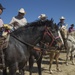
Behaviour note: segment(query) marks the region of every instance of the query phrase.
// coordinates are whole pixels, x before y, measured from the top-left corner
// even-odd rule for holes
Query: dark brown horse
[[[57,41],[55,40],[58,40],[57,36],[58,38],[57,28],[55,24],[54,24],[52,20],[47,20],[43,22],[40,22],[38,21],[30,23],[25,26],[20,28],[16,30],[11,33],[10,32],[10,37],[8,46],[5,50],[4,48],[5,63],[5,68],[3,70],[3,74],[5,75],[7,74],[6,70],[8,66],[9,70],[9,74],[12,75],[16,75],[16,72],[17,68],[18,68],[21,74],[24,75],[24,69],[27,62],[28,60],[29,62],[29,67],[30,75],[32,74],[33,59],[32,56],[34,56],[36,58],[38,67],[39,75],[41,75],[41,68],[42,54],[45,49],[44,48],[45,42],[46,43],[49,42],[49,44],[54,46],[57,47]],[[34,50],[33,50],[36,45],[37,44],[39,44],[37,43],[41,44],[40,47],[41,53],[40,58],[39,56],[39,52],[38,52]],[[40,43],[43,42],[44,44],[42,44]]]
[[[61,43],[61,41],[58,34],[58,28],[56,24],[52,22],[54,21],[52,20],[47,23],[51,25],[48,27],[48,32],[45,33],[48,35],[44,36],[44,42],[43,40],[42,45],[43,43],[42,48],[44,47],[45,47],[45,46],[48,42],[49,46],[48,50],[51,49],[51,47],[55,47],[55,49],[56,49],[60,48],[58,47],[60,42],[60,45],[61,45],[60,41]],[[34,61],[33,55],[35,57],[38,68],[39,75],[41,75],[41,66],[43,54],[47,51],[47,49],[44,50],[42,49],[42,54],[41,51],[34,51],[31,55],[30,53],[29,63],[29,67],[30,75],[32,75],[32,69]],[[58,59],[60,51],[52,50],[52,52],[50,53],[53,53],[48,55],[50,55],[50,73],[51,71],[51,67],[54,57],[55,56],[56,56],[57,66],[57,70],[58,68]],[[52,57],[52,58],[51,59],[51,57]],[[31,62],[32,62],[32,63],[31,64]]]
[[[51,42],[52,38],[49,34],[51,33],[47,30],[50,30],[46,27],[52,27],[50,28],[54,27],[51,25],[53,25],[52,21],[48,20],[46,21],[42,24],[38,23],[38,21],[36,22],[30,23],[27,25],[16,30],[11,33],[10,32],[10,37],[8,46],[7,48],[2,51],[4,51],[5,63],[5,68],[3,70],[3,74],[5,75],[7,74],[6,70],[8,66],[9,70],[9,74],[12,75],[16,75],[16,71],[18,67],[19,68],[19,72],[20,71],[22,75],[24,75],[24,68],[27,62],[30,58],[31,54],[34,54],[35,53],[33,49],[37,43],[40,43],[40,41],[44,40],[44,44],[46,42]],[[42,57],[41,56],[40,61],[37,61],[39,68],[38,66],[39,70],[39,75],[41,75],[41,61]],[[38,59],[38,55],[35,55],[36,59]],[[32,60],[28,61],[31,63],[32,63]],[[56,31],[55,33],[57,33]],[[31,73],[31,70],[30,71]]]

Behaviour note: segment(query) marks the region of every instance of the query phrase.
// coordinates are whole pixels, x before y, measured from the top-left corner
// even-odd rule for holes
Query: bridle
[[[49,30],[47,26],[46,25],[44,31],[43,36],[43,40],[39,42],[42,42],[42,44],[46,44],[42,41],[44,41],[44,39],[47,35],[51,37],[52,38],[52,42],[48,44],[50,45],[48,46],[52,46],[52,44],[53,44],[55,40],[59,38],[59,36],[55,37],[54,36],[50,30]],[[17,40],[24,44],[34,48],[35,46],[36,48],[36,46],[26,42],[24,42],[18,38],[13,34],[10,35],[15,38]],[[39,39],[38,37],[36,41]],[[42,49],[44,48],[39,48]]]
[[[55,37],[54,36],[52,32],[51,32],[47,26],[45,28],[44,36],[43,37],[43,41],[44,39],[47,35],[52,38],[51,44],[50,42],[49,44],[50,48],[54,42],[55,41],[59,38],[61,38],[59,36]]]

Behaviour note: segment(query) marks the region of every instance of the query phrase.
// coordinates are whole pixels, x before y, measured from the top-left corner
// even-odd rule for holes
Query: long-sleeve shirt
[[[3,27],[3,23],[4,24],[2,19],[0,17],[0,28]],[[1,28],[0,30],[0,36],[2,36],[2,34],[3,30]]]
[[[2,19],[0,17],[0,27],[4,26],[2,25],[4,24]]]
[[[13,24],[11,23],[17,22],[19,24],[14,27],[15,26],[12,26],[16,29],[20,27],[23,26],[24,26],[28,23],[27,22],[26,18],[19,19],[15,17],[13,17],[9,24]]]
[[[62,23],[60,21],[57,25],[59,29],[63,26],[66,26],[66,23]]]

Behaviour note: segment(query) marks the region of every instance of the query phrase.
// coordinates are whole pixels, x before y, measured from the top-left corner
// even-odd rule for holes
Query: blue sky
[[[71,23],[75,24],[75,0],[0,0],[0,3],[6,8],[3,13],[4,14],[0,15],[4,22],[4,23],[8,23],[7,24],[11,21],[12,17],[17,15],[18,11],[20,8],[24,8],[26,12],[26,15],[25,16],[28,22],[31,22],[37,20],[39,15],[42,14],[46,14],[48,18],[49,19],[53,18],[55,23],[58,23],[59,22],[59,18],[62,16],[64,16],[66,18],[65,21],[70,27],[70,24],[73,24]]]

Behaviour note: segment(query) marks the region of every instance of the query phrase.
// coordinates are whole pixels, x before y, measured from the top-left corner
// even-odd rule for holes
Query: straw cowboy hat
[[[0,5],[0,9],[5,9],[1,4]]]
[[[43,18],[47,18],[48,17],[44,14],[40,14],[42,15],[38,16],[39,19]]]
[[[26,14],[25,10],[23,9],[25,8],[21,8],[18,12],[25,14]]]
[[[62,16],[59,18],[64,20],[66,18]]]

